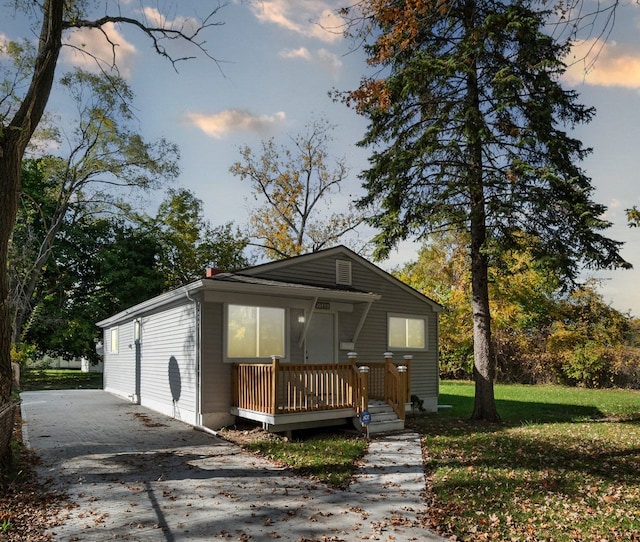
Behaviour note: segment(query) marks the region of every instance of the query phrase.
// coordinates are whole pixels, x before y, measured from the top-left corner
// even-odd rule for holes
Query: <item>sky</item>
[[[148,141],[164,137],[177,144],[181,151],[179,186],[190,189],[203,203],[205,215],[214,227],[232,221],[244,230],[253,204],[249,184],[228,172],[233,163],[240,159],[240,147],[248,146],[258,152],[262,141],[272,137],[277,144],[286,144],[289,137],[303,133],[314,118],[326,119],[335,127],[329,151],[334,158],[344,158],[350,172],[340,195],[332,201],[338,211],[363,193],[357,174],[367,167],[367,150],[355,146],[365,133],[366,120],[328,95],[333,90],[353,90],[366,72],[365,53],[342,35],[335,11],[345,0],[229,0],[212,19],[220,24],[207,29],[202,36],[214,61],[179,43],[170,44],[175,55],[195,55],[195,59],[178,64],[177,69],[153,52],[150,41],[137,28],[109,26],[104,30],[117,45],[117,64],[136,95],[134,106],[140,131]],[[601,280],[600,293],[617,309],[640,317],[640,228],[628,228],[624,210],[640,202],[640,4],[629,2],[619,5],[613,26],[602,30],[603,18],[582,30],[571,57],[576,59],[564,78],[565,87],[577,90],[583,104],[596,107],[597,114],[591,124],[576,128],[575,135],[594,151],[581,165],[595,186],[594,199],[608,207],[606,218],[613,224],[605,235],[626,243],[621,254],[635,266],[631,271],[584,272]],[[189,28],[199,18],[205,17],[217,3],[210,0],[120,0],[121,13]],[[88,49],[99,57],[109,58],[110,50],[102,33],[86,30],[66,35],[66,43]],[[0,6],[0,41],[29,36],[23,18],[14,18],[4,2]],[[416,258],[418,245],[409,241],[401,245],[381,267],[390,270]],[[65,46],[61,57],[58,74],[88,60]],[[63,114],[68,105],[65,95],[54,88],[48,111]],[[155,214],[164,193],[151,194],[145,203],[148,214]],[[102,13],[113,9],[117,1],[96,2]],[[597,4],[585,0],[587,10]]]

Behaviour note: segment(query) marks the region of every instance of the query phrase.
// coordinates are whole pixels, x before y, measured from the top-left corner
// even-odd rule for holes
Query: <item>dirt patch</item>
[[[259,441],[272,440],[279,440],[286,441],[287,438],[278,434],[268,432],[258,425],[242,421],[235,425],[223,428],[216,432],[221,437],[242,447],[246,447],[251,444]]]
[[[51,535],[47,534],[47,530],[56,525],[64,515],[59,513],[73,505],[67,502],[64,494],[49,490],[48,480],[39,479],[35,470],[40,461],[35,453],[27,448],[22,441],[22,423],[18,412],[16,418],[13,434],[12,453],[10,459],[0,466],[0,542],[38,542],[51,540]]]

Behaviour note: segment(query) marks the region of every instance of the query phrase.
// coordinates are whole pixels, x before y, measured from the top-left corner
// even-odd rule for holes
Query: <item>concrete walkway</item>
[[[342,491],[299,477],[224,440],[104,392],[96,390],[26,392],[22,394],[23,425],[27,441],[43,460],[42,471],[60,489],[66,491],[77,506],[67,511],[53,534],[56,541],[204,541],[217,540],[262,541],[273,540],[301,542],[378,540],[385,541],[435,541],[443,539],[420,527],[420,518],[425,509],[423,495],[425,485],[419,437],[412,434],[389,436],[372,440],[360,473],[347,491]]]

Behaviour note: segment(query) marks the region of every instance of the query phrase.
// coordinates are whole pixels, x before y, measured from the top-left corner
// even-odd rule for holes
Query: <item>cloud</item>
[[[634,89],[640,89],[640,51],[618,45],[614,42],[606,43],[598,39],[577,41],[565,62],[570,66],[564,76],[565,81],[573,85],[583,84],[608,87],[620,87]]]
[[[186,115],[188,122],[200,128],[204,133],[213,138],[220,139],[230,132],[255,132],[262,136],[266,134],[286,119],[285,112],[278,112],[273,115],[256,115],[247,110],[241,109],[228,109],[215,114],[189,113]]]
[[[81,28],[70,33],[64,43],[67,47],[62,50],[62,61],[91,72],[99,71],[98,64],[108,71],[115,62],[122,77],[127,78],[131,75],[132,66],[136,51],[135,47],[122,36],[113,23],[107,23],[100,29]]]
[[[338,73],[342,67],[342,62],[337,55],[325,49],[320,49],[317,56],[320,66],[332,76],[336,77]]]
[[[279,54],[282,58],[289,59],[298,59],[311,60],[312,56],[308,49],[304,47],[301,47],[297,49],[288,49],[282,50]]]
[[[289,49],[282,50],[279,54],[280,57],[291,60],[301,59],[314,64],[318,66],[331,76],[336,78],[343,64],[339,57],[326,49],[322,48],[313,53],[304,47],[299,47],[301,48],[291,50]]]
[[[195,18],[190,17],[178,16],[173,19],[169,19],[157,9],[152,7],[144,7],[142,11],[149,25],[161,28],[165,28],[180,31],[187,35],[191,35],[199,28],[200,24]]]
[[[335,14],[335,9],[340,7],[339,3],[328,0],[263,0],[250,3],[254,16],[262,23],[274,24],[292,32],[311,38],[318,39],[325,42],[334,42],[342,39],[343,20]]]

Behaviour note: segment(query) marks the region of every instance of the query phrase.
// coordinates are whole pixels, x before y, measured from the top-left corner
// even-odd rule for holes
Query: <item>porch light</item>
[[[300,324],[304,324],[305,322],[305,316],[303,315],[299,315],[297,318],[297,322]]]

